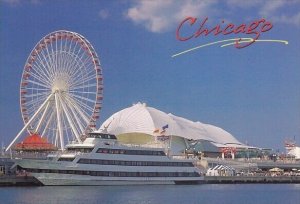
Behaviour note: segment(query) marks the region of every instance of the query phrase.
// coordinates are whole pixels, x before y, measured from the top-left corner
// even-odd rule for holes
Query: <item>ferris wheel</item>
[[[64,149],[65,143],[76,140],[81,143],[82,135],[96,128],[96,122],[99,117],[99,112],[102,106],[103,93],[103,77],[99,59],[93,47],[89,41],[78,33],[62,30],[51,33],[42,38],[36,45],[31,52],[25,64],[20,85],[20,106],[23,120],[25,124],[23,128],[10,144],[7,149],[9,149],[26,129],[31,133],[38,133],[60,149]]]

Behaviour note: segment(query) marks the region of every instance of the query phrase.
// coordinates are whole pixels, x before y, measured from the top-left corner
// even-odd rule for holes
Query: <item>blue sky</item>
[[[0,136],[0,140],[7,144],[14,138],[23,125],[19,108],[19,86],[24,64],[31,50],[42,37],[53,31],[63,29],[80,33],[92,43],[100,57],[104,76],[104,97],[101,122],[112,114],[139,101],[144,102],[157,109],[193,120],[218,126],[228,131],[241,141],[256,146],[283,149],[283,139],[296,137],[298,143],[300,142],[300,0],[280,0],[253,1],[233,0],[224,1],[218,0],[207,1],[199,0],[175,1],[168,0],[162,1],[84,1],[74,0],[48,1],[30,0],[26,1],[16,0],[0,0],[0,7]],[[290,44],[258,42],[244,49],[228,47],[211,46],[173,58],[170,56],[176,53],[208,42],[246,36],[226,35],[201,37],[184,42],[178,41],[175,36],[176,27],[187,16],[196,17],[200,20],[207,16],[209,20],[208,28],[223,21],[237,24],[248,23],[254,20],[264,18],[272,22],[273,28],[269,31],[261,34],[260,39],[274,39],[287,40]]]

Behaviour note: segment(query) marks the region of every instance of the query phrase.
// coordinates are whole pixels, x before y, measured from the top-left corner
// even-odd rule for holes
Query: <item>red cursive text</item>
[[[256,41],[254,40],[258,40],[261,34],[261,33],[266,32],[272,29],[273,26],[271,22],[267,21],[264,19],[255,20],[249,23],[249,25],[245,24],[240,24],[242,25],[237,26],[232,23],[222,26],[224,25],[219,24],[214,27],[211,29],[205,27],[206,22],[208,21],[208,17],[205,18],[199,25],[199,27],[193,25],[197,22],[197,18],[193,17],[187,17],[180,23],[176,31],[176,38],[181,41],[186,41],[191,39],[200,37],[202,35],[206,36],[212,33],[216,36],[216,35],[223,34],[223,35],[234,34],[245,33],[243,34],[254,35],[252,34],[256,35],[252,37],[253,41],[247,41],[249,42],[243,44],[239,42],[241,38],[237,38],[238,40],[235,41],[235,47],[238,48],[244,48],[250,45]],[[182,36],[180,32],[183,27],[183,26],[187,26],[188,25],[194,30],[192,30],[190,35],[188,36]],[[222,24],[224,24],[224,21],[222,21]]]

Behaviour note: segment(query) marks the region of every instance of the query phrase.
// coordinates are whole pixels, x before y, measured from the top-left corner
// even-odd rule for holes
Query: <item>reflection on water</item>
[[[294,184],[295,189],[296,189],[300,190],[300,184]]]
[[[295,204],[300,202],[300,184],[216,184],[211,185],[163,185],[141,186],[98,186],[94,187],[86,186],[66,186],[44,187],[8,187],[0,188],[0,203],[57,203],[114,203],[130,204],[183,203],[204,203],[217,204],[228,203],[232,204],[245,203],[267,203],[278,204],[276,203]]]

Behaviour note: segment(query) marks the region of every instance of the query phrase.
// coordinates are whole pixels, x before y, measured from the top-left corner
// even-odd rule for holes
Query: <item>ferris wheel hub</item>
[[[52,91],[52,93],[59,92],[67,92],[69,89],[68,78],[69,78],[66,74],[62,74],[58,76],[53,80]]]
[[[59,92],[64,92],[68,91],[69,86],[68,85],[66,82],[62,81],[57,81],[56,83],[55,81],[52,87],[52,93]]]

